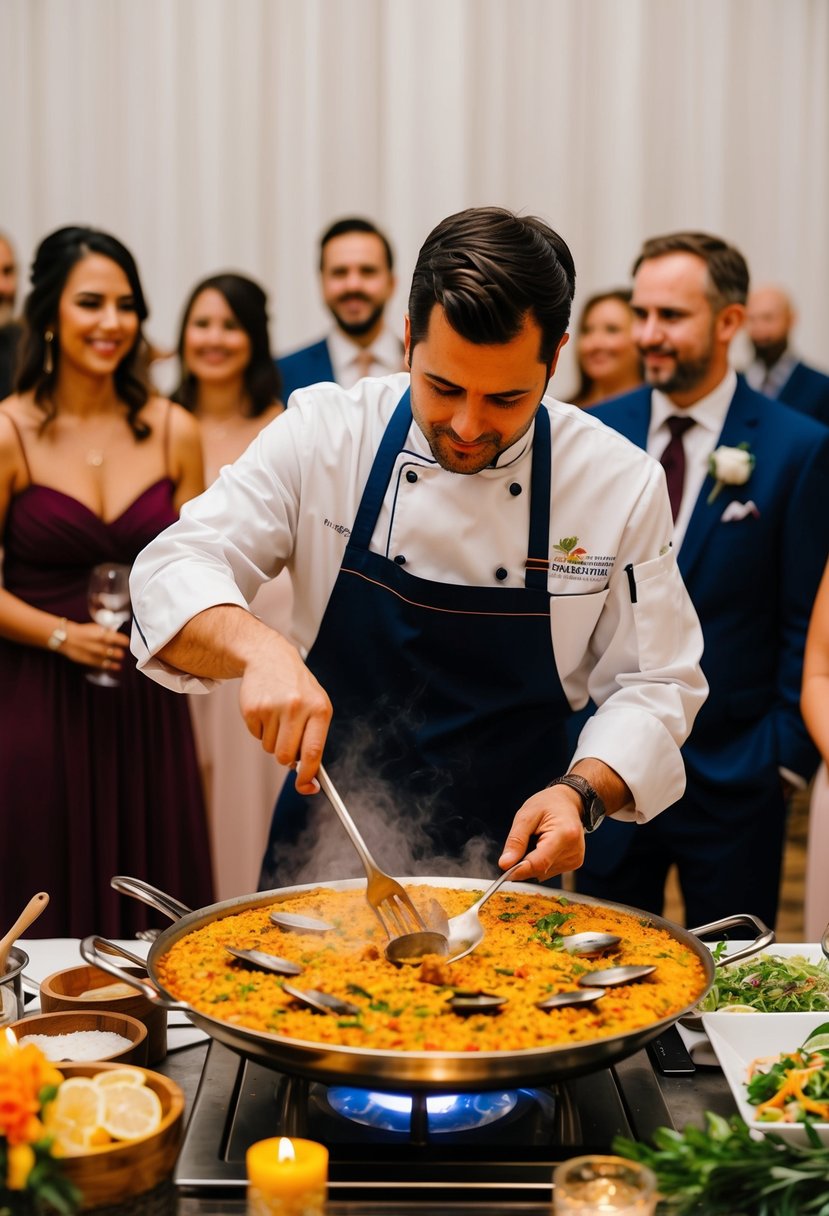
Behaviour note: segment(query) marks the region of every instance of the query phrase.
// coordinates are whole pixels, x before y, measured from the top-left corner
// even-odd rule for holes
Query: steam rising
[[[449,781],[436,779],[434,791],[427,797],[417,798],[379,778],[368,757],[371,750],[366,739],[353,740],[328,771],[377,864],[392,876],[493,877],[498,873],[497,862],[503,843],[480,833],[465,840],[459,854],[448,855],[436,848],[432,832],[446,818],[442,795]],[[365,876],[363,866],[336,814],[323,794],[315,796],[307,824],[296,843],[277,843],[268,859],[261,886],[273,887]],[[504,838],[510,824],[505,822]]]

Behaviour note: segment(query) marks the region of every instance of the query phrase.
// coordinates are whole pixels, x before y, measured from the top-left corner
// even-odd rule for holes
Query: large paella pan
[[[283,1033],[280,1023],[240,1025],[240,1013],[218,999],[208,1004],[189,987],[190,1000],[184,1000],[174,963],[189,952],[191,942],[233,938],[244,925],[267,920],[270,912],[281,906],[293,909],[317,906],[320,898],[361,900],[365,880],[355,879],[293,887],[236,898],[194,912],[138,880],[119,878],[112,885],[149,903],[176,921],[152,943],[146,965],[148,981],[122,971],[112,960],[111,951],[120,949],[92,936],[81,945],[82,957],[142,991],[149,999],[169,1009],[184,1009],[195,1025],[237,1052],[279,1069],[328,1082],[348,1080],[352,1083],[423,1090],[472,1089],[504,1085],[535,1084],[591,1071],[632,1054],[696,1004],[713,983],[715,965],[710,952],[694,934],[725,931],[737,924],[750,924],[757,937],[746,952],[766,946],[774,935],[752,916],[738,916],[693,932],[638,910],[570,894],[526,883],[506,883],[502,889],[505,899],[541,902],[556,916],[563,903],[579,912],[630,919],[676,950],[653,951],[666,959],[669,953],[683,954],[699,981],[664,1015],[656,1004],[633,1029],[607,1031],[600,1021],[579,1040],[560,1039],[551,1028],[549,1042],[536,1036],[535,1046],[514,1048],[499,1047],[500,1035],[487,1030],[488,1049],[471,1049],[454,1035],[419,1036],[420,1047],[410,1049],[405,1039],[393,1046],[380,1035],[376,1044],[343,1031],[333,1042],[324,1016],[293,1023],[291,1033]],[[457,899],[467,892],[470,904],[486,883],[473,879],[403,878],[417,904],[434,895]],[[359,962],[347,962],[351,990],[361,991]],[[498,970],[507,974],[518,970],[505,958]],[[328,947],[345,955],[349,946],[345,940]],[[456,981],[441,975],[431,983],[450,985]],[[493,915],[506,919],[513,914],[499,912],[495,899]]]

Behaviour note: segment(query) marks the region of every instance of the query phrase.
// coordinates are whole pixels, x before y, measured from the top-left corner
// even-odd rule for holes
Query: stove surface
[[[445,1096],[379,1094],[380,1102],[369,1100],[367,1092],[340,1085],[329,1087],[246,1061],[214,1040],[210,1047],[174,1178],[183,1194],[243,1196],[246,1185],[245,1150],[255,1141],[275,1135],[305,1136],[329,1147],[329,1196],[333,1202],[382,1200],[397,1203],[464,1205],[502,1197],[505,1202],[549,1203],[552,1195],[552,1170],[559,1161],[583,1152],[608,1152],[615,1134],[646,1139],[657,1126],[674,1126],[662,1091],[644,1051],[617,1065],[555,1087],[463,1095],[454,1104]],[[451,1125],[458,1113],[463,1125],[459,1131]]]

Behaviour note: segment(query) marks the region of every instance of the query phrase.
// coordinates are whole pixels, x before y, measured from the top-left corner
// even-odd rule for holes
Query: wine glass
[[[130,614],[129,579],[130,567],[124,564],[104,563],[93,568],[89,582],[87,599],[90,616],[98,624],[108,629],[117,630],[128,621]],[[86,679],[94,684],[111,687],[119,686],[120,680],[104,671],[93,671],[86,674]]]

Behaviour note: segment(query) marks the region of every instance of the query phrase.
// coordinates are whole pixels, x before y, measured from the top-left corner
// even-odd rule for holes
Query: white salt
[[[54,1035],[31,1034],[18,1039],[21,1046],[31,1043],[38,1047],[46,1058],[54,1062],[65,1061],[98,1061],[130,1047],[130,1040],[114,1032],[94,1031],[77,1031],[69,1033]]]

